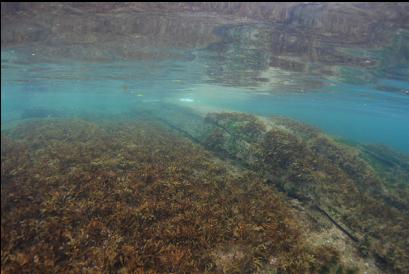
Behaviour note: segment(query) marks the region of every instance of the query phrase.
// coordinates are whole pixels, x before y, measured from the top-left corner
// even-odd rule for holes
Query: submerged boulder
[[[318,129],[284,117],[275,117],[267,118],[241,113],[211,112],[204,115],[178,107],[167,106],[154,114],[163,122],[199,143],[223,159],[232,161],[239,166],[255,172],[264,179],[267,184],[299,201],[309,210],[319,214],[332,223],[360,249],[362,256],[371,256],[382,270],[406,274],[409,270],[409,229],[409,198],[409,185],[406,180],[409,173],[407,167],[409,162],[401,155],[390,152],[385,157],[385,148],[351,145],[335,140]],[[388,176],[395,171],[396,176]]]
[[[387,176],[380,177],[377,171],[381,167],[372,165],[362,157],[359,149],[339,143],[316,129],[286,118],[276,117],[265,119],[239,113],[209,113],[204,121],[208,126],[203,136],[204,145],[227,157],[237,159],[253,170],[265,175],[276,188],[318,209],[331,220],[354,241],[366,247],[381,266],[390,270],[405,273],[409,270],[409,252],[407,240],[401,239],[409,239],[409,218],[408,214],[409,204],[409,185],[403,181],[405,177],[402,173],[399,188],[393,188]],[[402,164],[401,173],[406,165]]]

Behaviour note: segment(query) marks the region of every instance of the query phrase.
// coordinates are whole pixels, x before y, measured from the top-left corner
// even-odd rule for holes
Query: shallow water
[[[108,115],[126,111],[135,102],[151,103],[156,101],[181,102],[194,108],[198,106],[245,112],[266,116],[274,114],[288,116],[316,126],[333,135],[363,143],[384,144],[405,153],[409,153],[409,129],[408,125],[409,109],[409,72],[407,56],[408,34],[401,30],[392,34],[392,41],[380,48],[373,48],[369,45],[359,46],[333,42],[328,46],[326,41],[318,40],[313,46],[304,41],[313,38],[291,34],[291,39],[275,45],[275,27],[261,23],[242,24],[238,27],[215,26],[213,32],[217,42],[200,41],[201,45],[192,45],[185,41],[177,41],[178,35],[173,39],[165,33],[156,33],[146,39],[149,47],[133,48],[136,56],[131,56],[129,61],[115,49],[99,49],[97,43],[91,44],[104,57],[113,59],[100,61],[91,60],[70,60],[70,54],[87,54],[88,44],[70,45],[55,45],[40,41],[33,44],[2,47],[2,125],[21,118],[27,110],[39,108],[75,115],[81,112],[103,112]],[[184,24],[177,18],[164,15],[151,15],[148,24],[171,24],[173,32],[184,31]],[[325,53],[317,57],[309,51],[317,51],[321,48],[330,47],[335,53]],[[206,23],[214,19],[205,17],[196,24],[210,28]],[[164,45],[157,45],[154,41],[166,36]],[[338,60],[328,61],[334,54],[339,55]],[[299,39],[305,48],[295,45]],[[142,54],[150,54],[141,61]],[[182,19],[196,21],[195,17]],[[75,32],[71,35],[82,36]]]
[[[367,7],[363,4],[336,4],[329,6],[322,4],[279,4],[275,6],[227,4],[223,6],[185,4],[162,6],[137,4],[115,5],[28,4],[8,5],[2,3],[1,94],[1,120],[2,134],[25,144],[32,158],[44,151],[34,152],[37,147],[49,146],[37,140],[58,138],[58,123],[62,123],[61,128],[73,128],[67,145],[77,148],[78,144],[74,132],[88,126],[70,123],[72,118],[95,123],[105,135],[112,126],[100,125],[101,119],[116,122],[156,118],[212,151],[222,159],[239,160],[252,171],[261,172],[242,154],[232,154],[231,146],[218,151],[210,137],[202,139],[200,120],[194,120],[195,115],[205,116],[214,112],[239,112],[257,115],[261,120],[279,116],[287,117],[317,128],[333,139],[359,149],[360,157],[381,170],[379,175],[392,185],[390,195],[382,192],[389,187],[379,187],[383,191],[371,190],[375,183],[366,187],[371,199],[380,199],[406,217],[405,197],[409,149],[409,9],[404,3],[385,6],[380,3]],[[335,170],[345,168],[348,183],[369,173],[345,151],[326,157],[334,162]],[[408,253],[398,250],[402,256],[397,259],[391,255],[370,261],[370,271],[405,271],[396,261],[404,261]],[[106,138],[126,140],[118,145],[121,151],[133,142],[125,132],[151,125],[138,124],[117,129],[120,134]],[[357,229],[358,240],[367,239],[342,212],[335,216],[351,230]],[[16,177],[23,168],[11,168],[10,174],[2,174],[5,180],[16,183],[26,177]],[[89,137],[91,147],[104,147],[95,131],[80,134]],[[355,178],[346,167],[346,158],[360,167]],[[313,139],[302,144],[314,151],[308,159],[318,157],[312,144],[319,139],[315,134]],[[259,139],[250,140],[241,131],[235,136],[268,149]],[[313,173],[322,180],[334,175],[323,167],[322,173]],[[2,153],[2,165],[11,159],[10,149]],[[37,132],[30,137],[30,130],[44,127],[45,137]],[[232,132],[231,121],[225,125],[223,118],[218,122]],[[2,188],[2,197],[11,193]],[[25,167],[32,172],[41,167]],[[49,129],[40,123],[50,121]],[[104,170],[111,167],[104,161]],[[280,185],[279,190],[291,191]],[[320,200],[319,206],[329,206]],[[53,157],[51,152],[42,157]],[[63,176],[56,170],[54,176]],[[282,128],[292,127],[284,123]],[[288,153],[281,147],[280,153]],[[327,196],[333,191],[325,190]],[[300,145],[298,140],[292,147]]]

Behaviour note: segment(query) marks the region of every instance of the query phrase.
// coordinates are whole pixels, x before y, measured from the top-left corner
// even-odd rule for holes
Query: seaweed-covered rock
[[[28,121],[2,134],[1,165],[1,239],[2,273],[58,273],[90,271],[111,273],[166,272],[173,273],[234,272],[250,273],[259,272],[311,273],[335,269],[341,274],[352,269],[339,259],[340,254],[336,248],[322,244],[311,244],[296,213],[274,189],[264,183],[258,174],[244,170],[239,170],[227,162],[223,162],[188,139],[176,134],[157,122],[110,121],[95,123],[81,120],[48,119]]]
[[[408,194],[408,185],[404,183],[406,174],[402,171],[399,178],[401,188],[392,188],[387,176],[380,177],[375,170],[379,170],[379,166],[373,166],[362,157],[358,149],[338,143],[318,130],[288,119],[277,117],[267,120],[237,113],[209,113],[204,121],[209,126],[202,136],[203,144],[218,153],[222,153],[242,162],[253,170],[266,176],[279,189],[290,195],[317,207],[353,240],[359,242],[372,242],[365,245],[383,268],[402,273],[409,271],[409,251],[407,243],[404,239],[409,239]],[[404,163],[396,164],[392,157],[391,161],[405,171]],[[248,124],[253,124],[253,127],[243,127]]]

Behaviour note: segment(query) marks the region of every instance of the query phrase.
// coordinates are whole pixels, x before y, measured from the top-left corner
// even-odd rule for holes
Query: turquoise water
[[[115,273],[237,273],[409,273],[409,125],[409,5],[404,3],[199,3],[146,3],[10,3],[1,3],[1,207],[2,273],[78,273],[82,272]]]
[[[132,110],[137,103],[152,104],[159,102],[177,103],[193,108],[248,112],[264,116],[275,115],[288,116],[318,127],[331,135],[357,142],[383,144],[409,154],[409,32],[403,28],[377,29],[369,39],[366,31],[359,35],[340,32],[333,35],[304,31],[302,25],[274,23],[203,14],[130,13],[122,10],[119,17],[106,13],[86,16],[59,10],[52,14],[26,17],[3,31],[1,56],[1,115],[2,127],[6,127],[7,123],[36,116],[120,115]],[[71,27],[71,20],[82,22],[77,29]]]
[[[9,122],[25,118],[31,114],[26,111],[38,110],[31,115],[43,116],[114,115],[125,114],[140,103],[151,104],[158,102],[177,103],[194,108],[213,108],[224,111],[241,111],[264,116],[281,115],[290,117],[318,127],[328,133],[337,137],[363,143],[383,144],[405,153],[409,153],[409,82],[402,79],[379,78],[374,82],[355,83],[354,79],[329,79],[324,77],[290,73],[278,69],[269,74],[275,84],[269,86],[264,83],[250,87],[228,84],[212,83],[206,73],[211,67],[203,62],[203,52],[190,52],[193,60],[179,61],[181,60],[119,62],[106,64],[72,63],[22,63],[8,51],[2,52],[1,113],[3,127]],[[325,83],[320,87],[303,87],[306,76]],[[408,68],[401,69],[406,73]]]

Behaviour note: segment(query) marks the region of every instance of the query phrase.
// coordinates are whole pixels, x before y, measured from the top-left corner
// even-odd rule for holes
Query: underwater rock
[[[320,207],[325,214],[336,220],[351,239],[361,241],[363,237],[370,238],[372,245],[368,248],[376,257],[380,257],[379,262],[391,270],[404,273],[408,270],[409,252],[408,247],[401,237],[408,238],[407,228],[409,224],[408,211],[409,206],[408,185],[401,189],[389,187],[391,183],[384,176],[381,180],[375,171],[377,168],[371,165],[359,156],[359,151],[337,143],[315,129],[309,128],[301,123],[289,122],[285,119],[275,118],[265,121],[265,130],[257,134],[257,138],[253,138],[253,130],[244,128],[241,124],[249,123],[254,124],[254,119],[260,124],[261,120],[252,117],[246,118],[240,113],[215,113],[207,115],[205,122],[210,126],[208,132],[203,139],[204,145],[211,144],[210,148],[219,147],[233,158],[241,160],[253,170],[272,176],[278,189],[282,189],[291,195]],[[213,139],[213,133],[217,131],[221,138]],[[405,182],[407,176],[399,178],[401,184]]]
[[[258,174],[245,170],[240,170],[228,163],[222,161],[188,139],[172,132],[157,121],[103,121],[98,123],[67,119],[27,121],[2,134],[1,165],[1,229],[2,273],[80,272],[85,270],[111,273],[126,272],[218,273],[235,271],[250,273],[262,272],[315,273],[337,268],[337,273],[347,273],[366,266],[360,261],[346,264],[335,247],[322,243],[310,244],[302,218],[288,205],[283,197],[260,179]]]
[[[365,245],[371,256],[384,271],[406,273],[409,269],[409,251],[407,242],[401,239],[409,239],[409,214],[409,186],[407,182],[407,159],[389,152],[389,156],[380,156],[382,149],[371,153],[362,149],[337,142],[317,129],[287,118],[280,117],[264,118],[242,113],[209,113],[204,117],[199,114],[177,106],[172,107],[168,105],[154,115],[164,123],[207,148],[223,159],[231,160],[235,164],[253,171],[265,178],[269,185],[302,202],[306,207],[319,212],[333,223],[353,241],[360,243],[365,240],[371,245]],[[397,176],[382,176],[382,172],[393,172],[393,170],[400,170]],[[379,160],[376,164],[363,157],[363,153]]]

